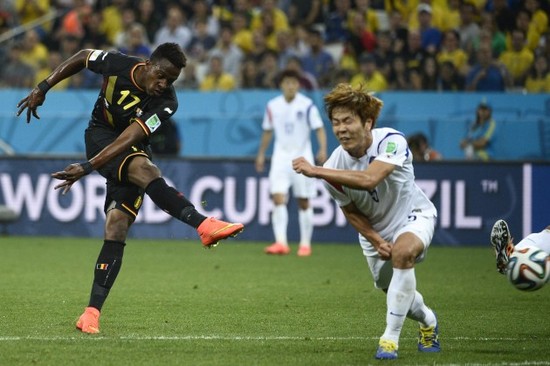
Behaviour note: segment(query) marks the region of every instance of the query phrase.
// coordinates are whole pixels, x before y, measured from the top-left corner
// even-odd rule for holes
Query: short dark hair
[[[174,43],[163,43],[156,48],[150,56],[150,60],[153,62],[157,62],[161,60],[161,59],[165,59],[172,63],[175,67],[182,68],[186,66],[187,59],[181,48],[178,44]]]
[[[296,70],[290,69],[286,69],[279,73],[278,82],[280,83],[286,78],[293,78],[297,80],[298,81],[300,81],[300,75]]]

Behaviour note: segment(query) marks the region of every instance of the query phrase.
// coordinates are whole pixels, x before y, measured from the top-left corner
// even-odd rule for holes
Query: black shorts
[[[144,156],[151,160],[151,151],[148,145],[142,144],[138,144],[117,156],[97,170],[106,180],[106,198],[104,208],[105,213],[111,209],[116,208],[126,213],[135,220],[143,201],[144,190],[128,181],[127,172],[128,166],[133,157],[140,156]],[[86,158],[90,159],[114,141],[120,134],[109,127],[96,124],[92,122],[85,131]]]

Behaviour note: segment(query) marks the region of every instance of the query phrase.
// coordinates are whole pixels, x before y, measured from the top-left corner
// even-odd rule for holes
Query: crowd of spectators
[[[202,90],[277,89],[277,75],[282,69],[290,68],[299,71],[303,89],[329,88],[339,82],[364,83],[375,92],[390,90],[411,91],[501,91],[550,92],[550,41],[548,0],[171,0],[0,0],[0,63],[0,87],[32,87],[45,78],[54,67],[81,48],[112,49],[146,59],[158,44],[171,41],[180,44],[188,56],[188,67],[174,86]],[[103,80],[91,72],[82,72],[54,88],[97,88]],[[50,14],[57,14],[48,21],[40,22]],[[23,26],[26,31],[18,33],[18,26]]]

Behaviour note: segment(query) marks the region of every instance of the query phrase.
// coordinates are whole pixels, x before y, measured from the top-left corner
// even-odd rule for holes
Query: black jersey
[[[138,86],[134,78],[135,69],[146,64],[143,60],[117,52],[110,52],[99,50],[92,50],[88,56],[85,67],[96,73],[103,75],[104,81],[92,113],[92,122],[109,126],[119,133],[135,122],[139,123],[147,136],[159,128],[162,122],[167,120],[177,111],[178,103],[173,86],[169,87],[159,96],[151,96]]]

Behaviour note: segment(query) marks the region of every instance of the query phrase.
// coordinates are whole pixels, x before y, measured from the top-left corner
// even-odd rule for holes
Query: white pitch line
[[[131,335],[114,337],[106,336],[98,336],[92,335],[86,336],[83,335],[79,336],[0,336],[0,342],[33,341],[63,341],[86,340],[99,341],[104,340],[143,341],[187,341],[202,340],[247,341],[301,341],[340,341],[369,340],[378,340],[380,337],[363,337],[359,336],[343,337],[320,337],[298,336],[237,336],[204,335],[160,336],[149,336]],[[526,341],[526,338],[498,337],[445,337],[444,340],[455,341],[481,341],[485,342],[508,341],[513,342]],[[537,338],[536,342],[549,342],[550,338]],[[404,339],[417,339],[409,337]]]

